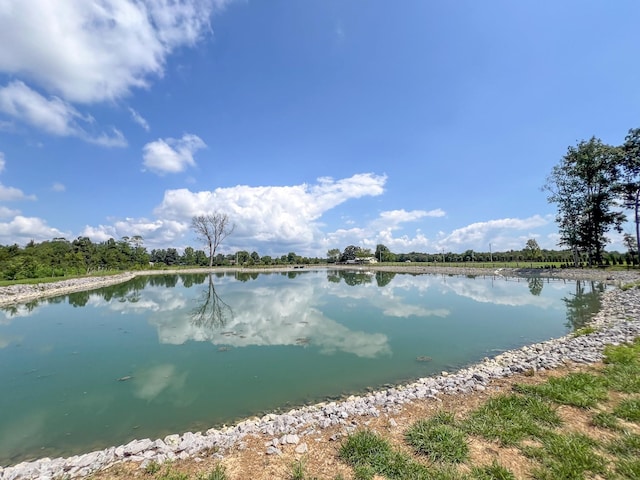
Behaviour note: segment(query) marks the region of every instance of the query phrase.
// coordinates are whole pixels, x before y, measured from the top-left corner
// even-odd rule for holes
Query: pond
[[[598,307],[603,285],[587,282],[539,279],[401,274],[323,269],[256,274],[239,272],[190,275],[158,275],[139,277],[126,283],[94,291],[76,293],[3,309],[0,313],[0,465],[9,465],[27,459],[70,455],[125,443],[135,438],[161,438],[170,433],[203,430],[248,417],[379,388],[456,369],[513,348],[563,335],[584,323]]]

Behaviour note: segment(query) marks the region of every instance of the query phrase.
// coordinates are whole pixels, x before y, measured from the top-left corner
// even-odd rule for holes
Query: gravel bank
[[[604,293],[602,309],[592,321],[597,330],[590,335],[576,336],[570,335],[506,352],[454,373],[443,372],[440,376],[423,378],[409,384],[360,396],[354,396],[340,402],[323,403],[290,411],[285,414],[271,414],[247,420],[231,427],[200,432],[169,435],[162,439],[147,439],[135,440],[124,445],[66,458],[46,458],[0,469],[0,480],[32,479],[79,478],[119,462],[138,462],[143,466],[152,461],[160,463],[175,459],[185,459],[201,455],[207,451],[216,451],[215,456],[222,456],[231,448],[244,448],[246,435],[262,435],[265,439],[265,454],[280,455],[282,445],[295,445],[296,452],[305,453],[307,446],[305,438],[330,427],[341,426],[345,434],[352,431],[371,417],[396,413],[404,403],[422,400],[435,399],[440,395],[453,395],[485,390],[493,379],[506,377],[532,370],[552,369],[568,362],[587,364],[601,360],[605,345],[628,342],[640,335],[640,289],[621,290],[617,289]],[[639,275],[626,272],[608,281],[623,283],[637,279]],[[454,268],[453,272],[440,271],[432,273],[472,274]],[[85,289],[103,285],[85,282]],[[64,287],[82,289],[77,284]]]

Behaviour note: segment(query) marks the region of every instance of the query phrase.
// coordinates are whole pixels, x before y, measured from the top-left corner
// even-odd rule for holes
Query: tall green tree
[[[577,265],[579,252],[587,252],[590,264],[600,264],[605,246],[609,242],[606,233],[613,227],[620,232],[625,216],[620,212],[615,210],[617,199],[617,183],[619,174],[620,149],[603,143],[593,136],[589,141],[582,141],[576,146],[570,146],[558,165],[554,167],[543,188],[549,192],[548,201],[557,204],[558,210],[556,218],[560,233],[560,244],[571,248],[574,254],[574,261]]]
[[[381,262],[391,262],[395,260],[395,255],[390,251],[388,247],[383,244],[379,244],[376,246],[375,255],[376,259]]]
[[[538,243],[535,239],[529,239],[526,244],[523,250],[525,257],[529,260],[534,260],[538,259],[541,255],[541,250]]]
[[[640,128],[630,129],[622,147],[622,156],[620,164],[621,170],[620,191],[624,205],[628,208],[634,210],[634,218],[636,234],[636,251],[640,253]]]

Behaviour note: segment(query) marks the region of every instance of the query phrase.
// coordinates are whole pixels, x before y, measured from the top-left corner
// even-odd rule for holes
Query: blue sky
[[[629,128],[640,127],[640,68],[637,60],[640,43],[640,6],[637,1],[407,1],[107,0],[0,0],[0,245],[86,235],[97,241],[141,234],[148,249],[198,245],[188,225],[193,215],[215,211],[227,213],[237,227],[221,251],[256,250],[261,254],[324,255],[328,250],[353,244],[372,248],[382,242],[395,252],[522,249],[530,237],[546,248],[556,248],[555,210],[539,187],[570,146],[593,135],[610,144],[621,144]],[[624,250],[615,234],[610,249]]]

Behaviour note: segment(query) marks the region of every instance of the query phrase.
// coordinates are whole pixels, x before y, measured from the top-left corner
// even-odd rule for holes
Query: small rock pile
[[[494,358],[486,358],[480,363],[453,373],[443,372],[440,376],[424,378],[410,384],[359,396],[352,396],[343,401],[324,403],[292,410],[285,414],[269,414],[259,418],[249,419],[231,427],[200,432],[169,435],[163,439],[149,439],[135,440],[125,445],[67,458],[45,458],[0,469],[0,480],[72,478],[82,477],[119,462],[138,461],[143,468],[151,462],[161,463],[170,460],[212,455],[222,458],[231,447],[241,449],[248,448],[242,440],[248,435],[262,435],[270,439],[265,444],[265,454],[282,455],[282,446],[295,446],[295,452],[304,453],[308,448],[304,438],[330,427],[341,426],[346,435],[368,418],[397,413],[403,404],[421,399],[435,399],[442,394],[456,395],[485,390],[491,380],[529,371],[552,369],[568,362],[588,364],[602,360],[604,346],[629,342],[640,335],[640,289],[607,291],[603,295],[603,306],[592,322],[595,332],[585,335],[570,335],[502,353]]]

